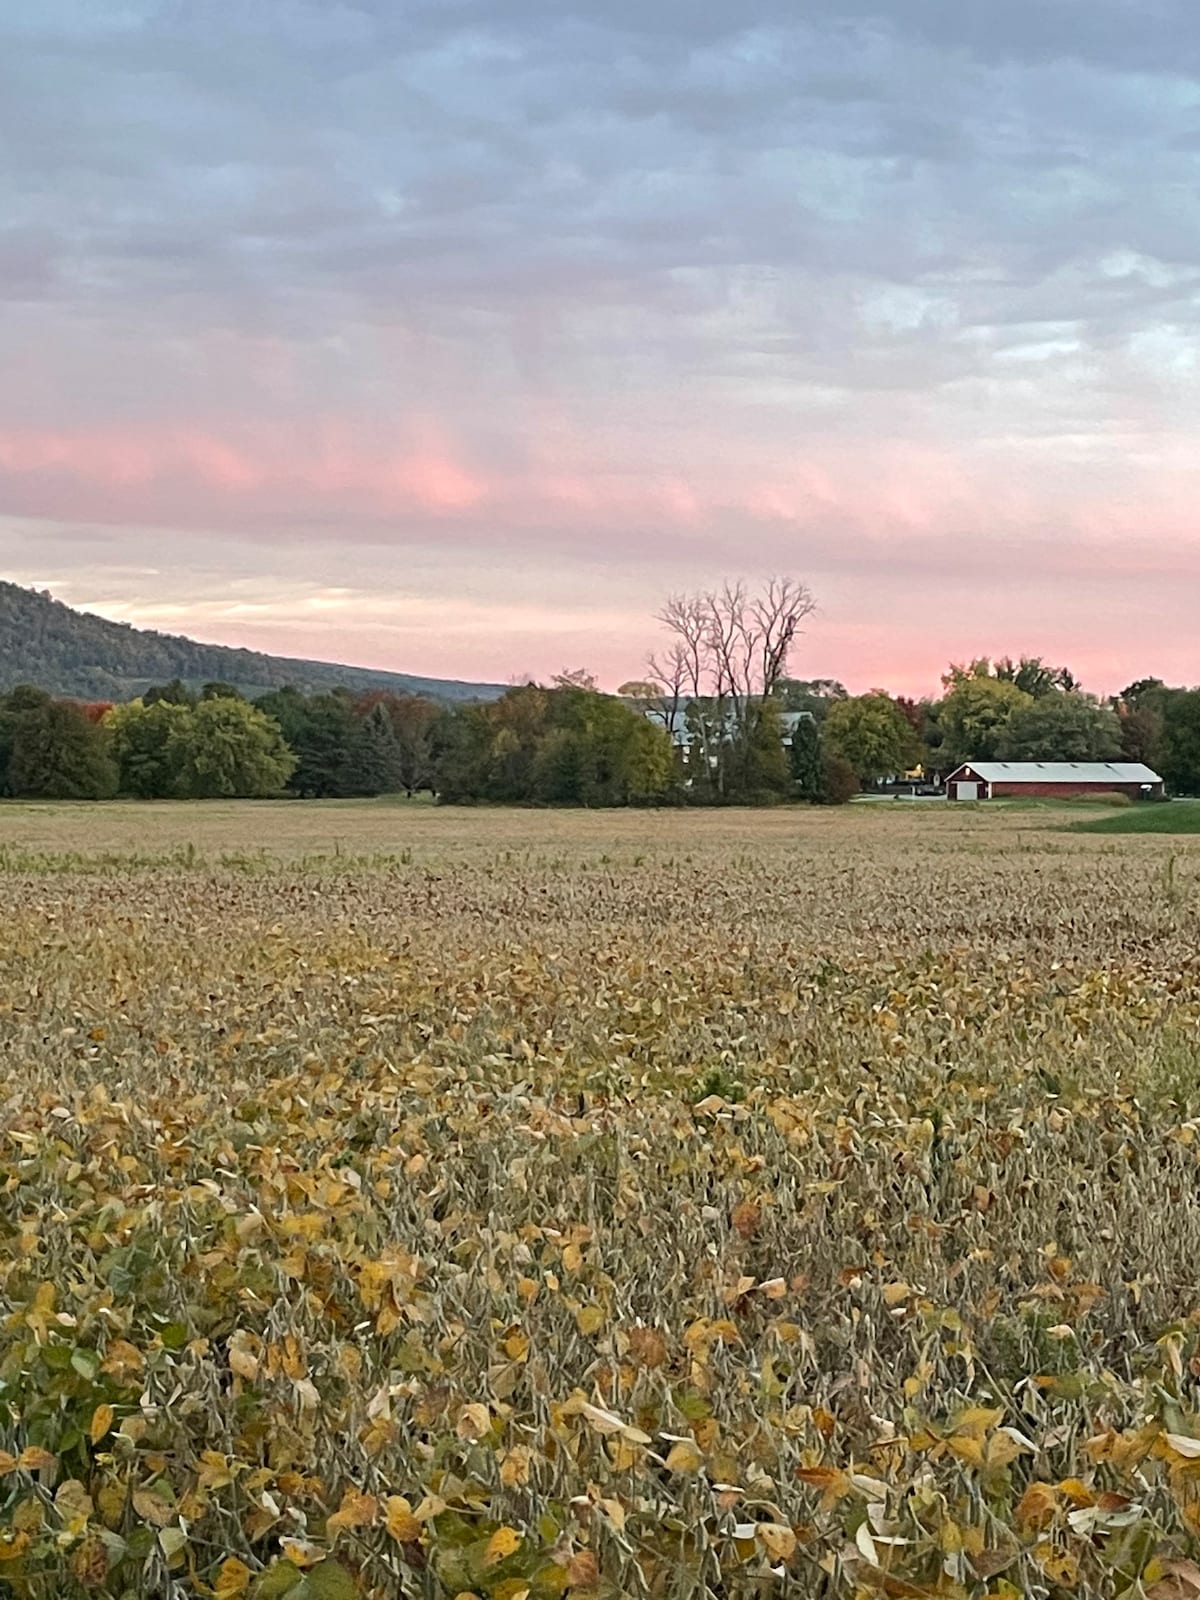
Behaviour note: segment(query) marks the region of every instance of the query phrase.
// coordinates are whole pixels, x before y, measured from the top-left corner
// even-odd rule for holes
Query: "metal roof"
[[[1075,782],[1094,783],[1161,783],[1163,779],[1151,769],[1142,763],[1068,762],[1024,762],[972,761],[963,764],[957,771],[968,769],[986,782],[1035,783],[1040,782],[1063,783]]]

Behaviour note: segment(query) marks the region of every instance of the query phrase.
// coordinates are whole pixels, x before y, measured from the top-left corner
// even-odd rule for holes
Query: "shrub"
[[[840,805],[848,803],[861,790],[858,777],[850,763],[838,754],[826,752],[822,758],[821,781],[816,803],[824,805]]]
[[[1128,794],[1118,791],[1106,791],[1088,794],[1082,794],[1070,797],[1070,803],[1079,804],[1100,805],[1115,808],[1125,808],[1133,805],[1133,800]]]

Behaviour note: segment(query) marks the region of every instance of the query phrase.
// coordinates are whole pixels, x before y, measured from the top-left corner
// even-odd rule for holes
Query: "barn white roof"
[[[1040,782],[1061,783],[1077,782],[1088,783],[1159,784],[1162,780],[1151,768],[1140,763],[1068,762],[1025,762],[971,761],[958,771],[968,770],[987,782],[1036,783]]]

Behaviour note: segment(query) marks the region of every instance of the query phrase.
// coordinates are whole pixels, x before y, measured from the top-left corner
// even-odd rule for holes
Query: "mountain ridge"
[[[342,687],[358,691],[378,689],[421,694],[443,701],[489,700],[503,694],[505,685],[443,679],[284,656],[204,642],[110,620],[64,604],[49,593],[0,579],[0,693],[27,682],[57,695],[90,700],[129,700],[153,685],[178,678],[194,688],[211,681],[230,682],[250,696],[291,685],[310,694]]]

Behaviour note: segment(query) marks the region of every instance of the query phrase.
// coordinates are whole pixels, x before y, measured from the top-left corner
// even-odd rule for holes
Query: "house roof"
[[[631,706],[642,711],[649,719],[660,723],[671,735],[676,746],[688,746],[691,736],[687,723],[688,711],[694,702],[682,699],[675,705],[673,717],[671,702],[665,699],[656,701],[625,701]],[[784,744],[790,742],[798,724],[815,721],[813,712],[805,710],[784,710],[776,708]],[[725,713],[726,729],[733,732],[736,714],[733,706],[727,706]]]
[[[1080,782],[1084,783],[1157,784],[1163,781],[1151,768],[1141,763],[1069,762],[1025,762],[971,761],[960,766],[955,772],[968,770],[986,782],[1031,783],[1047,782],[1054,783]]]

